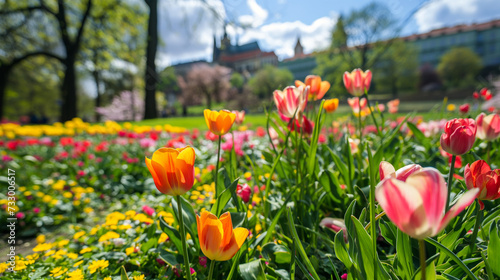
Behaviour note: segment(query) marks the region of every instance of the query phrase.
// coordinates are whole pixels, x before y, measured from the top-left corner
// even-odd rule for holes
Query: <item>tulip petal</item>
[[[176,162],[176,168],[175,172],[176,178],[180,188],[174,195],[179,195],[183,194],[187,191],[193,186],[194,182],[194,167],[195,153],[193,148],[189,147],[182,150],[177,157]]]
[[[439,171],[433,168],[423,168],[422,171],[411,174],[406,180],[406,182],[414,187],[419,193],[421,198],[422,198],[427,220],[432,228],[439,228],[443,213],[446,206],[447,196],[448,191],[443,177]]]
[[[170,188],[177,185],[177,179],[175,173],[176,168],[175,164],[177,156],[180,152],[175,149],[169,148],[161,148],[154,152],[152,159],[152,165],[156,172],[159,178],[162,183],[168,182],[169,189]]]
[[[375,197],[393,223],[404,232],[413,237],[419,237],[424,234],[429,230],[428,224],[426,222],[425,212],[423,208],[423,201],[418,190],[411,185],[391,177],[389,177],[380,182],[375,191]]]
[[[231,216],[229,212],[227,212],[222,215],[221,216],[219,219],[221,221],[223,228],[224,235],[222,240],[221,243],[221,247],[225,247],[226,246],[230,243],[233,233],[232,223]]]
[[[476,197],[479,192],[479,189],[472,189],[463,194],[463,196],[458,200],[456,204],[451,207],[449,211],[446,213],[441,222],[439,228],[438,226],[437,230],[432,234],[435,235],[442,231],[453,218],[454,218],[474,201]]]
[[[223,237],[223,230],[222,223],[218,220],[216,216],[212,214],[207,212],[207,214],[202,226],[202,235],[203,239],[200,239],[200,246],[203,252],[207,258],[212,259],[218,259],[220,252],[220,247],[221,241]]]
[[[320,89],[315,99],[318,100],[323,98],[326,93],[330,88],[330,83],[327,81],[322,81],[321,84]]]
[[[231,239],[227,246],[224,247],[220,255],[218,260],[221,261],[225,261],[231,259],[241,247],[245,241],[249,233],[248,229],[242,228],[237,228],[233,230],[233,235],[232,233]]]
[[[422,168],[420,165],[416,164],[411,164],[397,170],[395,175],[398,180],[406,181],[409,176],[414,173],[422,170]]]
[[[157,188],[160,192],[165,193],[166,190],[165,189],[162,185],[160,180],[153,167],[150,159],[146,157],[145,160],[146,165],[152,176],[155,184]]]
[[[396,171],[393,165],[386,161],[382,161],[379,166],[380,179],[381,181],[386,178],[390,176],[394,176],[396,172]]]
[[[306,86],[303,82],[299,80],[295,80],[295,87],[300,87],[301,86],[305,87]]]

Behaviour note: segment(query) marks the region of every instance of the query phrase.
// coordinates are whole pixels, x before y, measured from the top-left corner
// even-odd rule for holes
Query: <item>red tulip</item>
[[[466,114],[468,113],[470,109],[470,105],[467,103],[464,104],[460,106],[459,105],[459,109],[462,114]]]
[[[466,164],[464,171],[465,182],[468,189],[478,189],[479,191],[477,197],[479,200],[494,200],[500,198],[500,169],[491,170],[490,166],[483,160],[478,160],[471,164]],[[484,204],[480,201],[479,202],[482,210],[484,208]]]
[[[236,192],[239,197],[246,203],[248,203],[250,199],[251,195],[252,192],[250,187],[246,184],[240,185],[238,183]]]
[[[473,96],[474,99],[479,99],[479,97],[480,97],[478,92],[474,92],[472,96]]]
[[[360,69],[354,69],[351,73],[347,72],[344,73],[343,78],[344,84],[348,92],[353,95],[358,97],[362,95],[369,90],[372,78],[372,74],[369,69],[365,72]]]
[[[472,147],[474,143],[476,135],[476,125],[474,119],[454,119],[447,122],[445,126],[445,130],[440,139],[441,147],[447,152],[453,155],[461,155],[467,153]]]
[[[484,115],[486,114],[482,113],[476,118],[477,128],[477,137],[480,139],[490,141],[496,139],[500,134],[500,116],[496,114]]]
[[[375,193],[376,198],[382,208],[391,221],[402,231],[414,238],[419,239],[435,236],[444,229],[449,222],[468,206],[473,202],[479,190],[471,190],[465,193],[451,209],[444,214],[448,193],[447,187],[443,177],[439,171],[433,168],[424,168],[421,170],[413,173],[407,177],[406,182],[397,179],[397,178],[390,176],[381,181],[376,188]]]
[[[288,86],[283,91],[275,90],[273,94],[275,102],[279,112],[287,118],[291,118],[295,115],[295,119],[300,119],[303,112],[307,104],[307,98],[309,90],[309,87],[298,87]]]

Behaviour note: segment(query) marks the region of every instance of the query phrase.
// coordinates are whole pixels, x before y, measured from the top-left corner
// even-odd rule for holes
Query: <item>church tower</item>
[[[294,49],[294,55],[295,57],[302,56],[304,54],[303,49],[303,48],[300,41],[300,37],[298,37],[297,42]]]

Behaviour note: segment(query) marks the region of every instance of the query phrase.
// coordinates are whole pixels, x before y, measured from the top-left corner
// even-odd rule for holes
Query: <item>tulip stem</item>
[[[451,163],[449,173],[447,186],[448,190],[445,212],[446,214],[450,208],[450,200],[452,185],[452,181],[454,173],[456,157],[456,155],[452,155]]]
[[[186,275],[186,279],[190,280],[191,278],[190,264],[189,261],[187,247],[186,238],[183,219],[183,214],[181,200],[181,198],[178,194],[176,197],[178,208],[178,219],[181,237],[182,239],[182,245],[184,261]]]
[[[209,272],[208,280],[211,280],[212,278],[215,265],[216,261],[215,260],[211,260],[211,262]]]
[[[491,141],[488,141],[487,146],[487,161],[486,161],[489,165],[490,163],[490,155],[491,145],[492,145]]]
[[[419,245],[420,259],[420,268],[421,280],[426,280],[426,256],[425,247],[425,243],[423,239],[419,239],[418,241]]]
[[[218,199],[219,195],[218,190],[218,179],[219,165],[220,159],[221,141],[221,135],[219,135],[218,138],[218,146],[217,159],[215,177],[214,181],[215,183],[215,199]],[[215,213],[219,213],[219,207],[220,203],[217,203],[217,212]]]
[[[469,248],[469,254],[471,254],[474,252],[475,248],[478,231],[483,219],[483,211],[481,211],[480,206],[479,200],[477,200],[476,207],[476,220],[472,235],[471,234],[471,238]]]
[[[368,107],[374,123],[376,127],[378,135],[381,137],[382,137],[382,133],[379,127],[375,117],[371,108],[370,102],[368,96],[367,92],[366,94],[365,92],[365,99],[366,97]]]

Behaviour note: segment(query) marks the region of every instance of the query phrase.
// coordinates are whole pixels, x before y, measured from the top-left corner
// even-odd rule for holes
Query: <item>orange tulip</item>
[[[310,89],[308,97],[309,100],[318,100],[323,98],[323,97],[329,89],[331,84],[327,81],[323,81],[322,82],[321,77],[314,75],[308,75],[305,80],[305,84],[301,81],[297,80],[295,81],[295,85],[297,88],[301,86],[305,87],[309,85]]]
[[[197,226],[200,246],[205,256],[211,260],[224,261],[231,259],[241,247],[250,232],[246,229],[240,227],[233,230],[231,217],[229,211],[221,215],[220,219],[210,212],[205,211],[201,213],[201,217],[197,216]]]
[[[154,180],[155,185],[160,192],[169,195],[182,195],[191,189],[194,183],[194,170],[195,152],[193,148],[189,147],[176,149],[163,147],[155,151],[151,159],[146,157],[145,160],[147,166]]]
[[[204,113],[206,123],[210,131],[215,134],[220,136],[226,134],[231,128],[235,120],[236,116],[235,114],[227,110],[222,110],[219,112],[206,109],[205,108]]]
[[[326,112],[330,113],[335,111],[338,108],[339,100],[336,98],[332,99],[329,99],[324,101],[323,108],[324,108]]]

